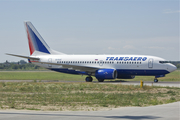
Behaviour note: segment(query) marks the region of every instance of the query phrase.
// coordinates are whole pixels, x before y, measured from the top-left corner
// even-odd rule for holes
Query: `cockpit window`
[[[159,63],[171,63],[171,61],[159,61]]]

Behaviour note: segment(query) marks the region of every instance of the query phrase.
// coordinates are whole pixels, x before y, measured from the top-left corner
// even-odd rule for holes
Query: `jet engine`
[[[100,69],[95,72],[95,77],[98,79],[116,79],[117,77],[117,71],[114,69]]]

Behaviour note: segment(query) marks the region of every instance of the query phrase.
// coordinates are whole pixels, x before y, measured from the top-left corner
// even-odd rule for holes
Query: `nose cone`
[[[168,64],[167,67],[169,72],[172,72],[176,70],[178,68],[176,66],[172,64]]]

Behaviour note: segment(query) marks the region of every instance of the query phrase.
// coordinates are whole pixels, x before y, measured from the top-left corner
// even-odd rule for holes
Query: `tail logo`
[[[50,53],[43,43],[44,42],[41,42],[45,40],[40,40],[43,38],[39,38],[37,34],[40,34],[35,30],[37,29],[33,28],[32,29],[30,28],[34,26],[29,27],[31,26],[28,25],[28,23],[26,23],[27,33],[28,40],[30,52],[30,55],[32,55],[35,50],[38,51],[45,53],[51,54]]]

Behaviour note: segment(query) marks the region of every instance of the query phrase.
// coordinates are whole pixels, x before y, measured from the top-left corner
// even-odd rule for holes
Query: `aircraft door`
[[[48,61],[50,63],[52,63],[52,58],[49,58]],[[48,64],[48,67],[52,67],[52,64]]]
[[[153,59],[151,57],[148,62],[148,66],[149,68],[153,68]]]

